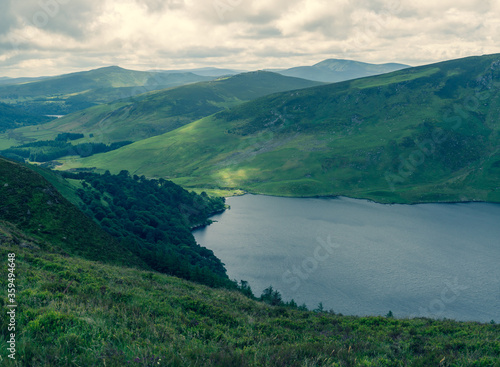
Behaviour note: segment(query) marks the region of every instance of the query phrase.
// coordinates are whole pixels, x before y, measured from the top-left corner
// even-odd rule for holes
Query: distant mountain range
[[[36,115],[64,115],[97,105],[134,96],[151,91],[170,88],[203,81],[209,81],[220,77],[236,75],[246,71],[212,67],[190,69],[137,71],[124,69],[117,66],[111,66],[92,70],[73,73],[52,77],[0,78],[0,102],[10,104]],[[276,71],[282,75],[322,82],[335,82],[394,71],[409,66],[400,64],[388,64],[378,65],[346,60],[332,60],[324,61],[312,66],[306,66]]]
[[[411,67],[407,65],[395,63],[377,64],[373,64],[350,60],[332,59],[328,59],[316,64],[312,66],[303,66],[282,70],[271,70],[283,75],[296,77],[323,82],[339,82],[347,80],[376,75],[387,73]]]
[[[97,105],[125,98],[155,90],[164,89],[196,82],[211,80],[214,78],[187,73],[159,73],[128,70],[113,66],[89,71],[74,73],[11,85],[0,85],[0,102],[8,103],[23,109],[28,112],[41,115],[63,115]]]
[[[18,78],[0,77],[0,85],[12,85],[37,81],[40,80],[47,78],[48,77],[22,77]]]
[[[242,73],[249,72],[246,70],[242,70],[224,69],[212,67],[207,67],[203,68],[186,69],[176,70],[150,70],[154,72],[169,73],[167,74],[174,73],[191,73],[202,76],[213,77],[218,77],[230,75],[234,75]]]
[[[85,134],[73,144],[132,141],[136,143],[86,158],[60,159],[64,164],[61,169],[88,167],[115,172],[126,170],[149,177],[170,178],[187,187],[205,188],[242,189],[256,193],[296,196],[341,195],[367,198],[384,202],[409,202],[477,200],[500,201],[500,192],[496,178],[500,175],[498,105],[500,55],[486,55],[455,60],[336,83],[328,84],[263,71],[239,74],[143,94],[92,107],[42,125],[21,127],[0,135],[0,149],[26,142],[55,139],[61,132]],[[150,79],[153,73],[161,78],[182,74],[157,72],[135,72],[112,67],[17,86],[33,91],[39,86],[40,92],[49,86],[69,94],[72,88],[82,90],[98,83],[114,91],[132,84],[155,85]],[[335,73],[353,71],[376,72],[368,64],[329,60],[314,66],[319,70]],[[20,114],[18,119],[5,120],[8,129],[43,122],[31,119],[23,122]],[[15,116],[20,110],[1,104],[0,108]],[[470,108],[465,102],[478,95],[483,99]],[[77,84],[69,87],[68,79]],[[393,64],[385,67],[405,67]]]
[[[136,97],[98,106],[74,113],[46,124],[42,127],[31,127],[15,131],[25,138],[29,138],[37,140],[53,138],[58,134],[64,132],[91,134],[107,142],[112,142],[128,140],[135,141],[164,133],[175,129],[199,119],[244,102],[273,93],[316,86],[322,83],[261,71],[240,74],[207,82],[202,82],[164,90],[147,93]]]

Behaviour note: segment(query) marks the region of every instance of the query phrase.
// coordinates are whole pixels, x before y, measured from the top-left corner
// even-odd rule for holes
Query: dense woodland
[[[119,240],[121,244],[142,259],[154,270],[213,286],[232,286],[226,276],[224,266],[212,251],[198,245],[191,233],[192,227],[209,224],[208,216],[225,209],[224,198],[213,198],[203,193],[199,195],[185,190],[170,181],[164,180],[149,180],[144,177],[132,176],[125,170],[118,175],[111,175],[108,171],[103,175],[91,173],[64,173],[65,178],[81,180],[83,186],[76,191],[82,202],[82,210],[96,221],[107,232]]]

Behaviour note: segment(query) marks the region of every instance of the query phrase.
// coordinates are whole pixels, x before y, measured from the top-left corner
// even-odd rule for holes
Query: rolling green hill
[[[126,70],[116,66],[112,66],[88,71],[68,74],[12,85],[0,85],[0,102],[8,103],[21,108],[28,112],[38,115],[63,115],[99,104],[106,103],[119,99],[126,98],[153,90],[163,89],[183,85],[190,83],[211,80],[212,77],[199,76],[192,73],[163,73]]]
[[[277,71],[279,73],[283,75],[330,83],[370,76],[388,73],[394,71],[410,67],[409,65],[395,63],[379,64],[373,64],[350,60],[332,59],[328,59],[311,66],[303,66]]]
[[[84,159],[67,160],[61,168],[94,167],[116,171],[122,169],[152,177],[167,177],[187,187],[239,188],[255,193],[295,196],[340,195],[371,199],[382,202],[462,201],[476,200],[500,202],[500,140],[499,135],[500,89],[500,54],[456,60],[403,70],[383,75],[273,95],[255,100],[200,120],[166,134],[141,141],[111,152]]]
[[[133,98],[99,106],[77,112],[40,127],[28,128],[15,131],[22,137],[43,140],[52,139],[61,132],[83,133],[88,137],[91,133],[94,137],[84,140],[90,142],[96,141],[109,143],[127,140],[135,141],[143,139],[170,131],[194,121],[240,103],[270,94],[278,92],[315,86],[321,83],[283,76],[268,72],[251,72],[221,79],[214,81],[197,83],[171,89],[147,93]]]

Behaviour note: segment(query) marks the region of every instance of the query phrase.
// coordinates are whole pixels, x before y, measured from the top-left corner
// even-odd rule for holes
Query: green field
[[[82,159],[66,159],[60,169],[87,167],[116,172],[125,168],[134,174],[168,178],[186,187],[214,189],[240,189],[254,193],[289,196],[343,195],[370,199],[382,202],[500,201],[500,127],[498,117],[500,109],[500,54],[462,59],[398,71],[394,73],[267,96],[202,119],[162,135],[143,140],[111,152]]]

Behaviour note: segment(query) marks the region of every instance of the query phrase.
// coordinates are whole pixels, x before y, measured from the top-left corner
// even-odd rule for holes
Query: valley
[[[6,366],[402,366],[497,366],[500,356],[498,300],[498,226],[500,195],[500,54],[488,54],[411,67],[401,63],[374,64],[331,58],[310,66],[251,71],[230,67],[185,67],[139,71],[113,66],[50,77],[0,78],[0,255],[15,267],[0,266],[1,289],[15,288],[15,297],[0,297],[0,306],[5,312],[19,306],[16,317],[0,319],[0,338],[6,346],[14,338],[16,360],[5,347],[0,352],[0,362]],[[16,335],[8,334],[14,319]]]

